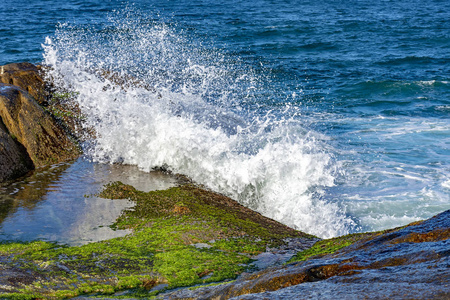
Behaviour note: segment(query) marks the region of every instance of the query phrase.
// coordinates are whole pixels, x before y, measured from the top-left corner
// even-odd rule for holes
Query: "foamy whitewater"
[[[183,174],[215,191],[222,193],[267,216],[300,230],[326,238],[353,232],[386,229],[429,217],[450,208],[450,188],[449,149],[450,123],[448,118],[450,87],[449,79],[443,75],[448,65],[443,55],[447,39],[439,26],[434,29],[436,48],[417,43],[430,35],[429,24],[446,18],[438,6],[435,14],[424,15],[413,24],[403,22],[416,13],[400,0],[391,8],[360,4],[373,13],[360,20],[351,17],[361,11],[357,7],[335,3],[338,7],[316,4],[288,5],[279,11],[263,5],[250,10],[240,1],[240,7],[226,4],[222,7],[181,3],[165,6],[165,10],[181,11],[171,19],[134,7],[105,13],[93,8],[96,21],[62,23],[45,39],[43,64],[50,66],[49,78],[64,92],[69,92],[85,117],[84,127],[95,130],[95,137],[84,144],[85,156],[95,163],[119,163],[135,165],[144,171],[160,168]]]
[[[76,100],[86,118],[86,127],[94,127],[97,138],[86,146],[86,154],[96,162],[133,164],[146,171],[161,167],[186,175],[211,189],[229,196],[269,217],[313,234],[328,237],[346,233],[353,223],[336,203],[327,202],[321,195],[324,188],[333,186],[336,166],[320,136],[316,133],[303,127],[299,113],[285,105],[274,111],[256,105],[243,107],[241,103],[255,101],[255,95],[266,82],[237,61],[229,61],[219,52],[208,51],[199,44],[193,44],[181,33],[163,23],[143,24],[140,20],[112,18],[113,33],[105,29],[97,31],[91,28],[76,29],[63,24],[54,38],[46,38],[44,63],[53,68],[51,75],[60,87],[76,93]],[[118,84],[104,73],[127,79],[126,84]]]

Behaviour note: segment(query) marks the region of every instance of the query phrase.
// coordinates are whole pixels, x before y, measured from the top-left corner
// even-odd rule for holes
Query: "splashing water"
[[[169,22],[160,22],[128,10],[111,15],[108,23],[99,28],[61,25],[53,38],[46,38],[44,63],[52,67],[49,75],[58,87],[77,92],[76,100],[86,119],[86,126],[95,129],[96,139],[84,148],[86,153],[95,162],[133,164],[145,171],[164,166],[174,172],[184,174],[214,190],[229,196],[267,216],[304,231],[324,237],[329,237],[347,233],[354,224],[339,205],[326,200],[326,188],[333,186],[338,165],[330,154],[329,147],[317,133],[307,130],[302,123],[300,111],[294,107],[270,105],[270,75],[250,67],[237,57],[207,47]]]

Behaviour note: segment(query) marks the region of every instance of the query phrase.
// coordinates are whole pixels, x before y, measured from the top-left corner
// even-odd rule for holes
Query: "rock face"
[[[401,229],[363,239],[333,254],[313,257],[305,261],[292,263],[284,266],[269,269],[243,277],[232,283],[214,287],[201,288],[194,291],[182,290],[160,297],[166,299],[313,299],[450,299],[449,239],[450,235],[450,210],[423,222],[417,222]]]
[[[1,66],[0,67],[0,83],[3,83],[17,86],[28,93],[40,104],[45,104],[48,94],[45,88],[45,83],[43,79],[40,75],[40,68],[30,63],[15,63]]]
[[[34,168],[75,158],[79,155],[79,149],[68,137],[67,133],[57,124],[50,114],[43,109],[36,101],[34,96],[42,101],[46,99],[43,80],[38,74],[37,68],[29,64],[13,64],[0,67],[0,82],[11,82],[18,85],[12,85],[8,83],[0,83],[0,181],[15,178]]]
[[[0,182],[8,179],[20,176],[24,174],[33,168],[33,164],[26,152],[26,149],[12,137],[7,129],[3,123],[0,118]]]

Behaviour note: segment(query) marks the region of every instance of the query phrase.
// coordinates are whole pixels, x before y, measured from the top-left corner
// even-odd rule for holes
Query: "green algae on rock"
[[[334,253],[339,250],[346,247],[351,245],[359,241],[368,240],[380,235],[403,228],[403,227],[374,232],[356,233],[338,237],[322,240],[317,242],[310,248],[299,252],[288,261],[293,262],[302,261],[306,260],[310,258],[317,258],[325,255]]]
[[[175,187],[162,191],[151,191],[147,193],[138,191],[131,186],[117,182],[107,186],[99,196],[114,199],[127,198],[136,202],[136,206],[130,211],[126,211],[115,225],[125,227],[129,226],[136,227],[146,226],[149,218],[167,218],[174,217],[178,219],[183,218],[197,222],[210,224],[201,231],[203,235],[207,230],[210,234],[201,240],[207,241],[207,238],[213,239],[217,238],[244,237],[269,240],[275,242],[288,237],[313,237],[270,219],[241,205],[237,202],[225,196],[188,184],[179,187]]]
[[[161,191],[141,192],[131,186],[116,182],[106,186],[99,196],[116,199],[126,198],[136,202],[134,208],[123,212],[113,227],[133,229],[133,233],[127,236],[77,247],[70,247],[39,241],[28,243],[5,243],[0,245],[0,258],[3,268],[9,270],[9,276],[0,277],[0,287],[1,297],[14,299],[18,297],[58,299],[86,294],[109,295],[125,290],[123,297],[149,297],[168,289],[185,286],[192,286],[234,279],[248,268],[253,255],[263,252],[266,248],[283,244],[285,238],[301,238],[309,241],[313,237],[278,223],[246,208],[226,197],[200,188],[190,184]]]

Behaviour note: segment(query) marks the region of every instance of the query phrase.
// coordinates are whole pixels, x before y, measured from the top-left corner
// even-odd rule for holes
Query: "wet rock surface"
[[[37,101],[44,103],[47,96],[45,92],[43,79],[39,75],[37,67],[26,63],[0,66],[0,89],[0,163],[2,167],[0,173],[0,181],[15,178],[34,168],[69,160],[76,158],[80,153],[75,143],[70,139],[68,134],[44,108],[39,105]]]
[[[300,295],[304,299],[450,299],[450,245],[448,239],[450,235],[450,210],[425,221],[414,223],[404,228],[361,240],[332,254],[311,258],[307,260],[269,269],[242,277],[234,282],[218,286],[201,288],[194,291],[182,290],[160,297],[166,299],[298,299]]]
[[[276,266],[281,265],[285,263],[291,259],[295,254],[301,251],[311,248],[320,239],[314,238],[308,240],[301,238],[288,238],[283,240],[286,243],[276,248],[269,248],[264,252],[252,257],[254,261],[252,264],[256,270],[262,270],[267,268]]]
[[[0,83],[2,83],[16,86],[28,93],[32,97],[41,105],[46,103],[48,96],[48,92],[46,88],[46,84],[42,76],[41,68],[30,63],[12,63],[0,67]]]
[[[262,267],[277,264],[287,259],[298,249],[308,248],[317,238],[288,227],[249,209],[229,198],[189,183],[184,183],[166,190],[144,192],[119,182],[108,184],[98,196],[107,199],[128,199],[136,204],[123,212],[113,225],[114,229],[127,229],[133,231],[129,235],[121,237],[74,247],[68,247],[40,241],[28,243],[8,243],[0,244],[0,260],[5,262],[3,269],[12,269],[24,272],[33,271],[37,276],[31,275],[28,281],[15,285],[5,283],[0,288],[0,296],[13,299],[20,294],[38,298],[59,299],[81,296],[94,296],[107,295],[111,297],[146,298],[174,289],[233,280],[243,273],[255,270],[254,259],[262,253],[268,252],[278,259],[266,261],[262,258],[255,261]]]

